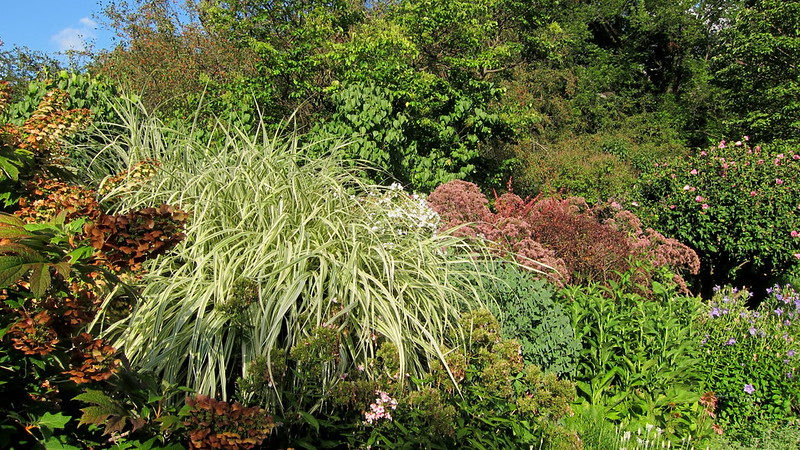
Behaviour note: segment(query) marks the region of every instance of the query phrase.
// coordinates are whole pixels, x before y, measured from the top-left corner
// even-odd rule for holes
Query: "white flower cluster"
[[[385,190],[375,190],[368,193],[365,201],[375,208],[371,215],[373,222],[372,231],[376,233],[387,234],[395,236],[402,236],[413,233],[435,234],[440,224],[440,216],[430,208],[425,198],[416,194],[408,194],[399,183],[395,183]]]

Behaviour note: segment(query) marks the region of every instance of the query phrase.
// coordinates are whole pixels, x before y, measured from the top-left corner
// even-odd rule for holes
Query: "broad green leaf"
[[[50,268],[50,264],[36,264],[32,266],[30,278],[30,289],[34,296],[39,297],[43,297],[51,282]]]
[[[64,427],[68,421],[72,420],[70,416],[63,415],[63,413],[59,413],[53,414],[48,412],[45,413],[35,421],[35,424],[42,427],[47,427],[51,429],[60,429]]]

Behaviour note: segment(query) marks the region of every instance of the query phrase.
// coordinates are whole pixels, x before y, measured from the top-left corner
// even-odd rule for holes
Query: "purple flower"
[[[736,342],[735,338],[731,338],[724,344],[727,345],[734,345]]]
[[[755,391],[755,389],[753,385],[751,384],[745,384],[744,387],[744,392],[748,394],[753,394]]]
[[[795,351],[794,350],[790,350],[787,352],[787,356],[792,357],[795,355]]]
[[[782,308],[778,308],[774,310],[774,313],[778,316],[782,315],[784,311],[783,310]]]
[[[758,330],[754,327],[750,327],[749,330],[749,332],[751,336],[755,336],[756,335]]]
[[[719,308],[715,307],[714,308],[713,307],[709,313],[710,318],[719,317],[721,316]]]

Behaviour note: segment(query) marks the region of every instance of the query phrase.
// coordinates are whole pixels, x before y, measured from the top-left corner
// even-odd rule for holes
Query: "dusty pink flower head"
[[[704,210],[709,208],[709,205],[704,203],[704,204],[701,205],[701,208],[704,209]]]
[[[726,144],[724,140],[720,142],[718,146],[719,149],[723,149],[726,148]]]
[[[798,230],[794,230],[789,234],[794,238],[800,236],[800,232],[796,231]]]
[[[691,188],[691,186],[687,185],[686,184],[683,188],[684,191],[689,191]]]
[[[737,146],[741,146],[742,145],[742,141],[738,141],[734,144]]]
[[[702,202],[704,200],[702,196],[699,195],[695,197],[695,201],[698,202]]]
[[[744,137],[743,135],[743,139],[744,141],[748,141],[750,140],[749,136],[745,135]]]
[[[798,259],[800,259],[800,253],[795,253],[793,256]]]
[[[776,179],[776,184],[778,185],[782,185],[784,183],[782,179]]]
[[[756,196],[757,194],[757,192],[755,191],[751,191],[750,194],[752,196]]]
[[[698,173],[697,169],[692,169],[692,171],[690,171],[690,174],[695,175],[699,174]]]

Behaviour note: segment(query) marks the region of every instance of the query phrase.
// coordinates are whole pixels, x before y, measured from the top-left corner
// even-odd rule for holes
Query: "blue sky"
[[[97,0],[0,0],[0,39],[4,44],[2,50],[9,50],[15,45],[27,47],[31,49],[52,54],[70,49],[77,50],[84,50],[88,43],[94,42],[96,49],[111,47],[113,33],[102,28],[97,17],[102,10],[101,3],[108,4]]]

